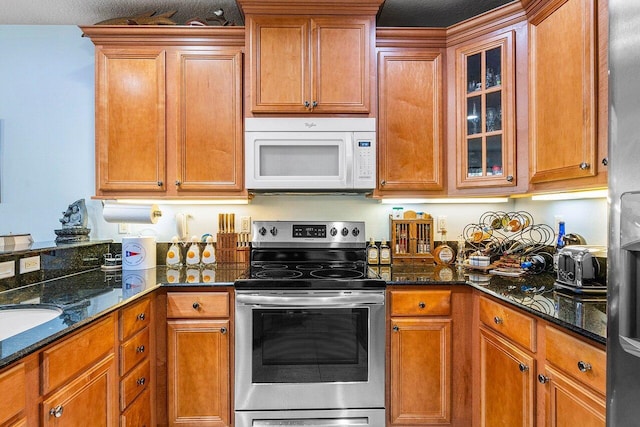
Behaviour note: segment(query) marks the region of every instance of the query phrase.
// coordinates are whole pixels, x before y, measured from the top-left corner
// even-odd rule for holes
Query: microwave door
[[[351,132],[319,132],[315,133],[279,132],[256,132],[247,134],[245,155],[247,156],[246,183],[248,189],[286,190],[295,189],[343,189],[348,187],[348,145],[351,139]]]

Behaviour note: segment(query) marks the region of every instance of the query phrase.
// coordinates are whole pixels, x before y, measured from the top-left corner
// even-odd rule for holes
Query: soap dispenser
[[[207,265],[215,264],[216,260],[215,254],[215,250],[213,244],[213,236],[206,236],[206,245],[202,253],[202,264]]]

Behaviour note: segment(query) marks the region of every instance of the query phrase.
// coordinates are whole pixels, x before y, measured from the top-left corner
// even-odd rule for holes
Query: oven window
[[[330,382],[363,382],[368,380],[368,322],[369,312],[367,308],[329,308],[325,309],[253,309],[253,344],[252,383],[307,383]]]

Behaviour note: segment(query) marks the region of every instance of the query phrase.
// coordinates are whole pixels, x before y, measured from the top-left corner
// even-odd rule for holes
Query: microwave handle
[[[345,146],[346,152],[345,154],[346,182],[353,185],[353,175],[354,171],[353,169],[355,161],[355,149],[356,139],[355,135],[352,131],[348,136],[345,141]]]
[[[240,304],[268,307],[298,307],[302,306],[317,307],[352,307],[356,305],[373,305],[384,304],[384,294],[375,295],[352,295],[320,296],[277,296],[255,295],[236,295],[236,302]]]

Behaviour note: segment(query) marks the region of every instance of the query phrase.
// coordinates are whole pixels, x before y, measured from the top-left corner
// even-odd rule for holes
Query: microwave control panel
[[[354,156],[354,188],[375,188],[376,182],[376,152],[375,133],[362,133],[358,132],[355,139]]]

